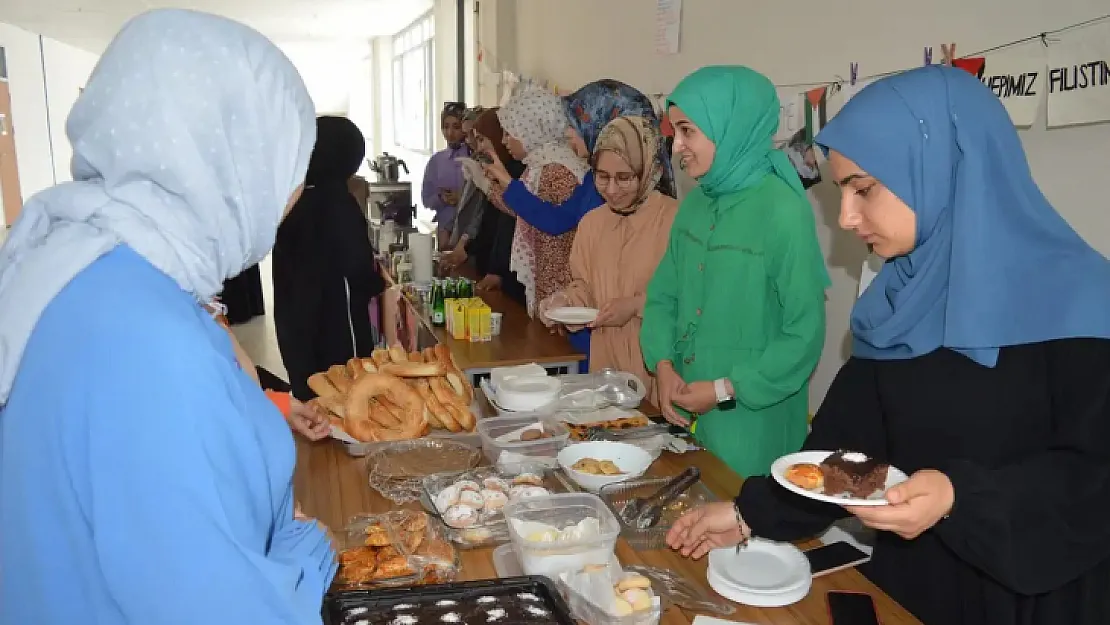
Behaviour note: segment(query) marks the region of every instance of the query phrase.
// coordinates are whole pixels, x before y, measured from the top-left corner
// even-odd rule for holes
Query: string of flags
[[[957,42],[940,44],[940,64],[961,68],[976,76],[1000,98],[1017,127],[1028,127],[1034,123],[1042,104],[1047,101],[1049,128],[1110,121],[1110,13],[1006,43],[962,57],[957,55]],[[781,136],[791,138],[798,133],[809,142],[830,115],[866,84],[903,70],[861,76],[859,61],[850,61],[847,80],[839,76],[830,81],[778,85],[782,105]],[[518,90],[523,82],[541,85],[564,97],[570,92],[555,83],[521,75],[498,65],[490,53],[479,44],[478,59],[481,83],[491,79],[499,88],[502,105]],[[1035,53],[997,54],[1039,40]],[[934,63],[934,46],[924,46],[922,59],[925,66]],[[660,112],[664,109],[666,94],[657,93],[650,96]],[[1062,40],[1054,35],[1084,28],[1083,34]],[[806,88],[799,93],[793,89]]]

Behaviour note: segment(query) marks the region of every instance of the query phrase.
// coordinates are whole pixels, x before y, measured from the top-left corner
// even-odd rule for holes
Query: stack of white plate
[[[723,597],[737,603],[758,607],[776,607],[789,605],[801,600],[808,594],[812,583],[812,576],[808,561],[800,550],[790,544],[754,539],[738,551],[735,547],[715,550],[709,554],[708,581],[711,588]]]

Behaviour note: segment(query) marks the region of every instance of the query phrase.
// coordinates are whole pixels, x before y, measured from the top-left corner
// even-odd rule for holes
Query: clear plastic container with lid
[[[522,415],[485,418],[478,421],[477,430],[481,438],[481,443],[484,454],[491,463],[506,471],[513,471],[522,465],[539,463],[552,468],[559,466],[556,459],[560,450],[567,445],[570,437],[569,429],[561,422],[553,417],[534,414],[520,414]]]
[[[614,553],[620,530],[619,522],[598,496],[585,493],[567,493],[527,499],[511,503],[503,511],[508,522],[510,538],[524,574],[554,576],[563,571],[578,570],[589,565],[607,565]]]

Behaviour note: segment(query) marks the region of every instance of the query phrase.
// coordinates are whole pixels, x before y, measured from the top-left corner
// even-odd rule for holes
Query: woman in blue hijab
[[[1046,625],[1110,623],[1110,329],[1110,263],[1077,235],[1045,198],[1032,178],[1019,138],[1002,104],[973,76],[959,69],[931,65],[882,80],[859,92],[817,137],[842,194],[840,226],[857,234],[887,260],[852,312],[853,354],[836,377],[814,421],[805,450],[852,450],[906,471],[910,480],[886,490],[887,506],[845,507],[817,503],[790,493],[764,476],[746,480],[736,501],[715,505],[684,518],[669,535],[671,545],[694,557],[754,535],[775,540],[793,540],[814,535],[834,521],[851,513],[877,531],[874,556],[863,572],[927,625]]]
[[[296,452],[288,426],[257,384],[239,368],[229,337],[205,307],[229,278],[263,259],[273,246],[278,226],[301,192],[316,134],[314,106],[297,71],[277,47],[257,32],[225,18],[184,10],[156,10],[131,19],[108,46],[67,119],[74,179],[31,197],[0,251],[0,561],[0,624],[192,625],[202,623],[319,623],[321,600],[335,573],[335,555],[323,529],[294,513],[292,483]]]

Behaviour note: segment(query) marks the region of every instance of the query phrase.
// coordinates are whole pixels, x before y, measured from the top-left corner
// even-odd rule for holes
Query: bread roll
[[[330,367],[327,372],[327,378],[340,393],[348,393],[352,380],[348,374],[346,366],[337,364]]]
[[[402,363],[392,363],[384,365],[380,368],[380,372],[394,376],[403,378],[414,377],[427,377],[440,376],[445,373],[445,367],[440,363],[414,363],[406,361]]]
[[[312,375],[308,378],[307,383],[310,389],[320,397],[336,397],[342,394],[330,381],[326,373],[320,372]]]

